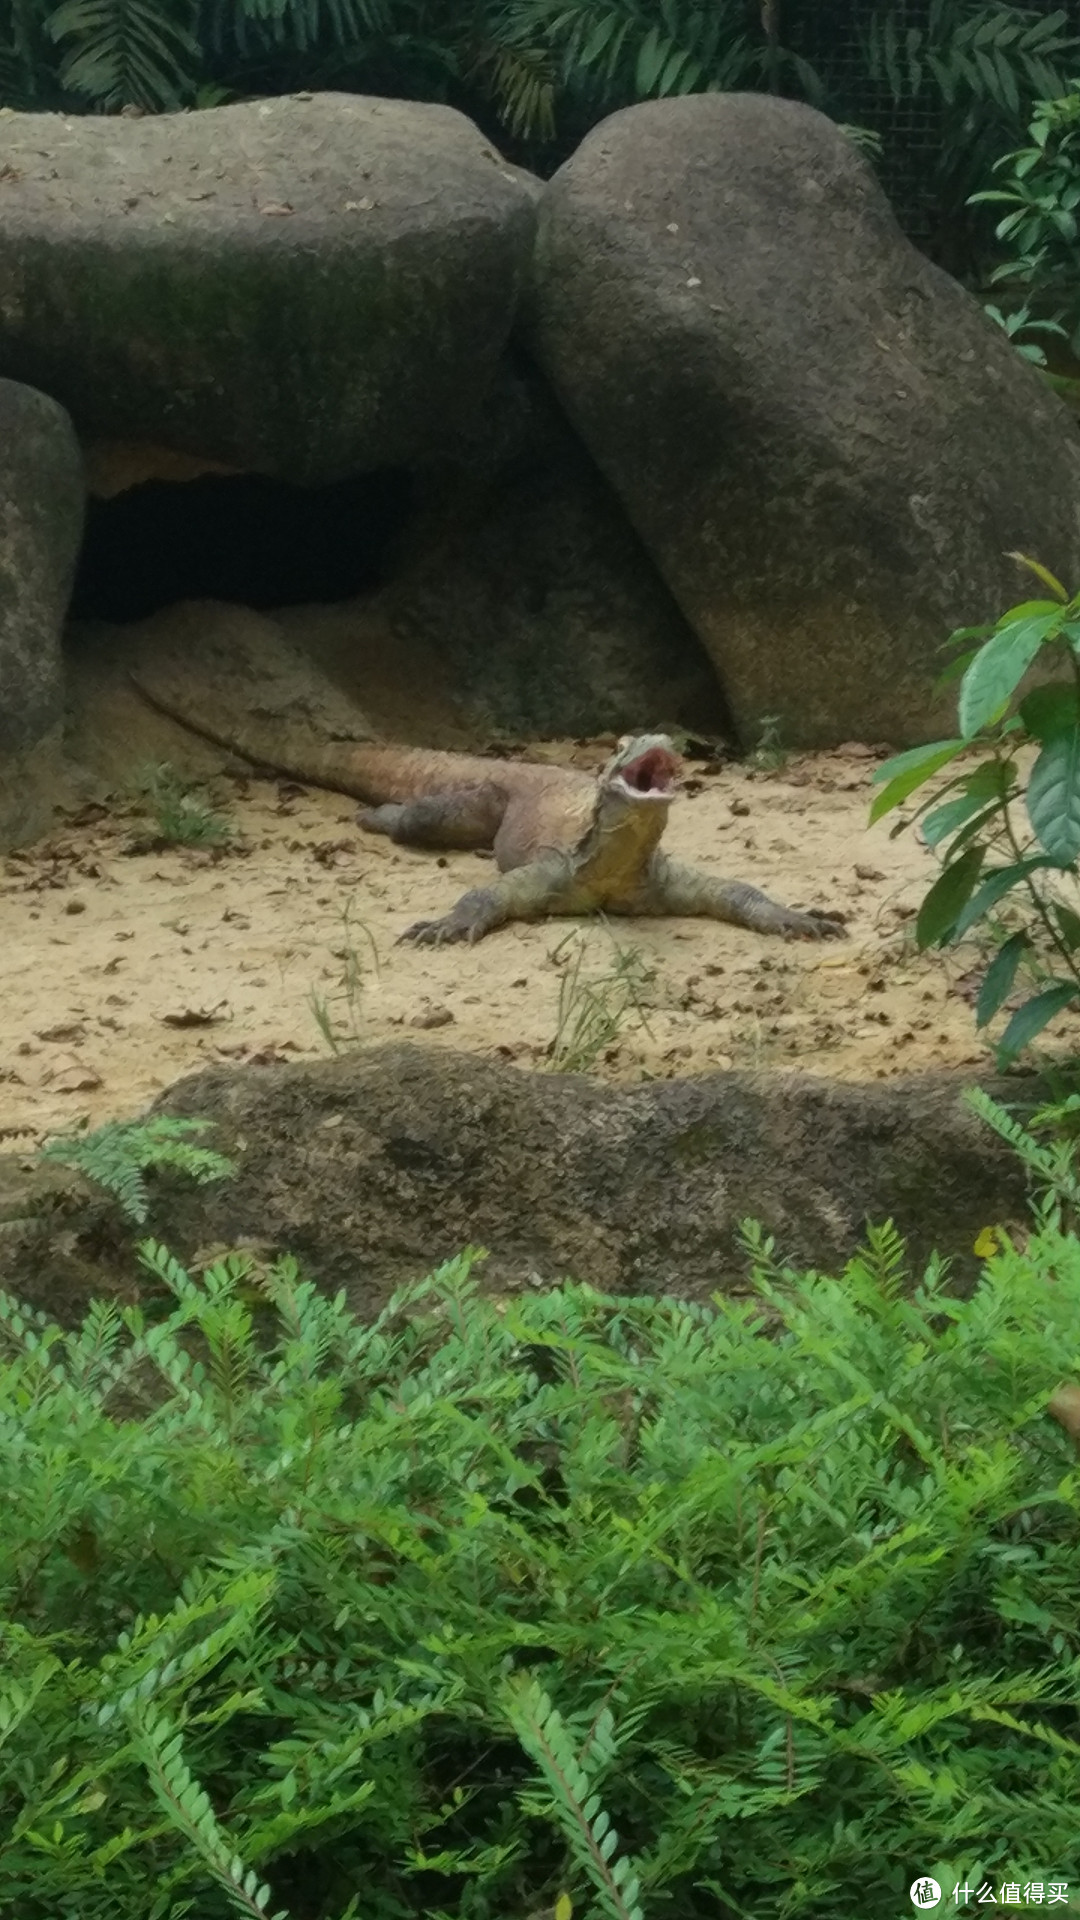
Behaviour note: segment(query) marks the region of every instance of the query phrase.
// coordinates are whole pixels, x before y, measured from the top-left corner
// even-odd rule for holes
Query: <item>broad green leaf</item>
[[[985,794],[968,792],[937,807],[925,817],[920,828],[928,846],[936,847],[969,821],[977,813],[992,812],[994,808],[988,809]]]
[[[1080,916],[1074,910],[1063,903],[1055,901],[1050,903],[1050,909],[1057,924],[1061,938],[1070,952],[1080,948]]]
[[[997,630],[999,622],[985,622],[975,625],[958,627],[951,632],[948,639],[944,644],[945,648],[954,646],[971,639],[986,640]]]
[[[871,824],[905,800],[914,790],[962,751],[968,743],[962,738],[913,748],[891,758],[877,769],[873,776],[873,784],[888,783],[873,801],[870,816]]]
[[[1074,728],[1080,719],[1080,704],[1075,683],[1063,681],[1032,689],[1019,705],[1019,714],[1024,727],[1033,739],[1043,743]]]
[[[1075,725],[1070,731],[1053,736],[1043,747],[1030,773],[1026,795],[1027,812],[1036,836],[1049,855],[1062,867],[1070,865],[1080,853],[1080,729]]]
[[[969,740],[1005,707],[1052,629],[1057,625],[1060,615],[1056,612],[1033,617],[1003,627],[983,646],[965,673],[960,689],[958,718],[963,735]]]
[[[981,1029],[997,1014],[1011,991],[1020,962],[1029,944],[1028,934],[1022,931],[1010,937],[999,950],[987,970],[980,989],[976,1006],[976,1026]]]
[[[635,80],[638,93],[646,97],[651,94],[663,69],[673,50],[670,42],[662,37],[654,25],[647,35],[639,51]]]
[[[996,801],[965,824],[955,835],[943,858],[950,862],[959,856],[960,851],[986,828],[1000,825],[1001,803]]]
[[[1011,1018],[998,1044],[997,1055],[1000,1066],[1007,1064],[1034,1039],[1059,1012],[1080,1001],[1080,986],[1071,982],[1059,984],[1032,997]]]
[[[1037,576],[1050,590],[1060,602],[1068,604],[1070,597],[1064,586],[1046,567],[1036,560],[1016,550],[1010,550],[1006,556],[1027,568]]]
[[[1027,876],[1035,871],[1056,865],[1047,855],[1027,857],[1019,862],[993,871],[959,915],[954,930],[954,937],[959,939],[1010,891],[1024,882]]]
[[[957,860],[946,867],[923,900],[916,922],[916,938],[919,948],[945,943],[952,935],[959,916],[967,903],[977,882],[986,851],[982,845],[968,847]]]
[[[1015,761],[988,758],[967,773],[954,775],[938,792],[923,803],[918,812],[924,814],[921,829],[928,845],[935,846],[973,818],[977,811],[994,812],[1010,793],[1015,776]]]
[[[972,648],[962,652],[946,666],[933,683],[933,690],[935,694],[939,693],[965,672],[978,653],[979,648]]]
[[[993,631],[998,631],[1021,620],[1046,614],[1060,618],[1062,609],[1058,602],[1042,598],[1021,602],[1010,608],[994,625]]]

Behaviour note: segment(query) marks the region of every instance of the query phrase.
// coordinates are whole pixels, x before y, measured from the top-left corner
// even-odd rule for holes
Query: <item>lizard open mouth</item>
[[[682,765],[677,755],[668,749],[657,746],[650,748],[618,769],[615,781],[632,800],[670,800],[675,794]]]

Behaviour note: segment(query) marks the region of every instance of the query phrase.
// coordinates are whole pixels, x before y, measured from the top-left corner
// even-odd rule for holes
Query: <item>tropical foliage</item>
[[[1061,98],[1040,101],[1030,125],[1028,145],[1001,158],[995,170],[1004,177],[1000,186],[974,195],[972,200],[1009,208],[997,225],[996,236],[1007,256],[991,274],[991,282],[1002,285],[1023,303],[1004,319],[998,311],[993,316],[1021,331],[1041,330],[1066,335],[1074,356],[1080,352],[1080,83],[1074,80],[1070,92]]]
[[[1026,982],[997,1045],[1002,1065],[1032,1043],[1053,1018],[1080,1006],[1080,594],[1071,594],[1045,567],[1019,554],[1012,556],[1034,572],[1047,595],[1012,606],[994,625],[960,629],[951,638],[961,650],[951,672],[961,674],[956,735],[894,756],[874,773],[881,789],[870,812],[872,821],[903,805],[931,780],[934,788],[915,810],[924,842],[942,854],[942,871],[923,901],[915,928],[920,947],[942,946],[988,932],[993,949],[976,1006],[979,1027],[992,1023]],[[1032,687],[1028,675],[1038,661],[1044,673]],[[934,777],[950,768],[944,785]]]
[[[232,95],[331,87],[450,100],[499,128],[505,140],[525,147],[538,166],[550,165],[597,117],[637,100],[706,89],[770,89],[812,101],[845,122],[881,121],[887,147],[895,132],[888,111],[924,108],[941,122],[934,187],[961,206],[1004,149],[1021,138],[1035,100],[1063,94],[1080,49],[1063,10],[979,0],[928,0],[921,24],[912,25],[910,7],[802,0],[779,9],[771,0],[59,0],[0,0],[0,102],[17,106],[73,105],[111,111],[127,105],[153,111],[212,104]]]
[[[913,1872],[965,1887],[1064,1883],[1077,1862],[1080,1483],[1074,1448],[1080,1249],[1049,1198],[1026,1247],[988,1229],[978,1290],[960,1299],[937,1261],[919,1280],[889,1227],[836,1280],[786,1269],[759,1232],[747,1232],[752,1292],[708,1306],[651,1298],[610,1299],[579,1285],[497,1304],[478,1295],[467,1256],[396,1299],[367,1327],[281,1262],[232,1255],[192,1275],[158,1245],[145,1243],[142,1306],[98,1305],[68,1333],[0,1294],[0,1634],[0,1907],[23,1920],[228,1920],[372,1920],[679,1919],[832,1920],[838,1912],[904,1911]]]

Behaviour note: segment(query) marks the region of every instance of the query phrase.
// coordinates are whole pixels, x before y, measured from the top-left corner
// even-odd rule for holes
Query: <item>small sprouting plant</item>
[[[1032,1043],[1054,1017],[1080,1005],[1080,638],[1080,593],[1073,596],[1043,565],[1018,553],[1013,556],[1038,576],[1050,597],[1025,601],[1009,609],[996,624],[960,629],[951,638],[962,651],[947,674],[960,675],[957,736],[906,751],[878,767],[873,780],[882,787],[871,808],[872,823],[897,807],[947,767],[964,762],[917,810],[923,838],[943,859],[942,871],[922,902],[915,928],[918,947],[947,946],[997,917],[1000,943],[985,973],[977,1003],[977,1026],[984,1029],[1000,1014],[1024,976],[1034,988],[1012,1014],[997,1044],[999,1063],[1006,1064]],[[1056,677],[1020,696],[1021,683],[1036,660],[1058,669]],[[1027,746],[1036,750],[1029,772],[1023,773],[1018,752]]]
[[[552,1071],[567,1073],[589,1072],[603,1053],[617,1042],[629,1021],[649,1033],[644,994],[656,975],[638,948],[621,946],[612,938],[613,955],[610,965],[600,973],[587,974],[584,969],[588,946],[587,936],[575,931],[558,944],[551,958],[559,966],[566,950],[570,949],[559,982],[555,1035],[548,1049]]]
[[[156,844],[202,847],[223,847],[233,838],[233,829],[226,819],[194,794],[190,787],[167,762],[147,766],[140,777],[139,788],[156,825]]]
[[[1046,353],[1040,341],[1030,336],[1052,334],[1063,337],[1065,329],[1056,321],[1033,316],[1027,304],[1008,311],[991,302],[984,305],[985,315],[1003,330],[1021,356],[1040,368],[1046,368]]]
[[[137,1121],[108,1123],[86,1134],[57,1137],[40,1149],[40,1158],[70,1166],[114,1196],[127,1220],[138,1226],[146,1222],[150,1201],[145,1176],[149,1170],[168,1167],[203,1185],[229,1177],[236,1170],[231,1159],[194,1141],[212,1125],[208,1120],[160,1115]]]
[[[749,755],[749,763],[758,770],[764,772],[775,772],[780,770],[788,760],[788,750],[783,746],[781,734],[782,722],[779,716],[769,715],[761,719],[758,742]]]
[[[361,1009],[365,982],[365,961],[357,944],[356,933],[361,933],[370,951],[372,967],[377,976],[379,966],[378,953],[374,938],[366,924],[355,917],[351,896],[341,910],[342,944],[333,949],[333,957],[342,963],[337,988],[330,994],[321,994],[313,987],[308,994],[308,1003],[317,1027],[330,1051],[335,1055],[362,1045]]]

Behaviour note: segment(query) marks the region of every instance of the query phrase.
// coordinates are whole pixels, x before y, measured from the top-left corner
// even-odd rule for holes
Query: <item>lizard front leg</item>
[[[400,936],[398,941],[437,945],[464,940],[472,944],[511,919],[532,920],[565,909],[566,873],[565,862],[547,860],[528,863],[501,875],[489,886],[470,890],[462,896],[449,913],[437,920],[416,922]]]
[[[655,855],[641,896],[635,901],[634,911],[676,917],[710,917],[761,933],[790,938],[819,939],[847,936],[844,923],[838,917],[814,911],[804,912],[783,906],[749,884],[728,880]]]

